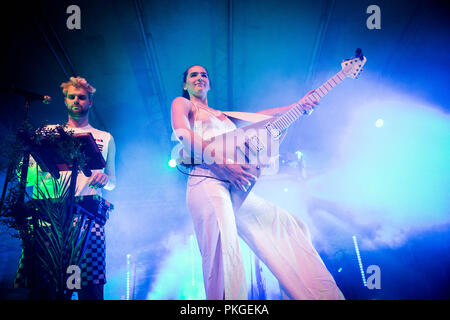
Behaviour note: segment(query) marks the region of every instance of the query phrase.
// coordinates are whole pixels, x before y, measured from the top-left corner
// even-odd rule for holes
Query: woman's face
[[[182,86],[188,91],[190,95],[193,95],[200,98],[205,96],[210,89],[210,83],[209,78],[207,72],[203,67],[199,66],[194,66],[189,69],[184,85]]]

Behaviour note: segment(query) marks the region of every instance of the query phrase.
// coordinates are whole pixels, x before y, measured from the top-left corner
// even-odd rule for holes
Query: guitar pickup
[[[255,155],[261,151],[265,149],[265,146],[258,137],[259,136],[253,135],[255,136],[247,137],[246,137],[244,145]]]
[[[268,123],[265,127],[269,134],[272,138],[272,139],[277,140],[281,137],[281,131],[278,129],[274,127],[273,127],[271,123]]]

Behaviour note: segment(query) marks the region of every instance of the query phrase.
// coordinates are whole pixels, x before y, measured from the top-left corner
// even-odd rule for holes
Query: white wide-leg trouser
[[[187,204],[192,217],[198,243],[202,258],[203,276],[207,299],[216,300],[247,300],[247,290],[243,260],[239,247],[238,234],[255,254],[271,271],[278,280],[286,298],[314,300],[319,299],[344,299],[343,295],[312,244],[308,228],[303,221],[251,192],[240,209],[234,214],[229,191],[229,184],[215,179],[191,176],[188,180],[187,193]],[[190,174],[213,176],[212,172],[206,169],[197,167]]]

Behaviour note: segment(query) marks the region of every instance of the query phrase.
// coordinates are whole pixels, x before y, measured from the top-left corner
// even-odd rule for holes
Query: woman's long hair
[[[211,81],[209,77],[209,73],[207,69],[203,66],[198,64],[193,64],[195,65],[192,65],[185,70],[183,74],[182,85],[182,97],[183,97],[189,100],[190,98],[189,94],[187,90],[184,90],[183,85],[186,81],[189,70],[191,68],[195,66],[199,66],[205,69],[205,70],[208,75],[209,83],[211,89]]]

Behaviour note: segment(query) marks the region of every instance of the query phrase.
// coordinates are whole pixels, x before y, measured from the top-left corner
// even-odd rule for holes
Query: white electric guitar
[[[307,114],[302,105],[298,104],[278,117],[274,117],[245,126],[232,131],[212,138],[203,153],[207,152],[219,156],[217,159],[227,159],[228,163],[249,164],[251,168],[249,172],[257,177],[261,176],[261,170],[265,167],[274,167],[274,159],[277,159],[279,147],[285,136],[287,128],[302,116]],[[347,77],[353,78],[357,78],[367,60],[362,54],[361,49],[357,49],[355,58],[344,60],[341,62],[342,70],[328,80],[307,97],[311,102],[318,101]],[[240,207],[250,191],[254,187],[254,182],[246,188],[246,191],[231,187],[231,197],[234,209],[236,210]]]

